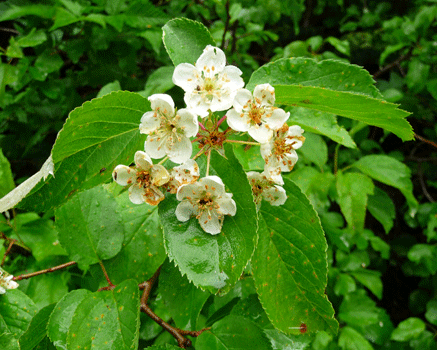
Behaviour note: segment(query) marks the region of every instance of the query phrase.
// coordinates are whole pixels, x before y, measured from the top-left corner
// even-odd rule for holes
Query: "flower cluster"
[[[1,268],[0,269],[0,294],[5,294],[7,289],[16,289],[19,285],[18,283],[12,280],[13,279],[13,275],[11,275]]]
[[[263,199],[276,206],[284,204],[287,198],[286,191],[279,185],[283,185],[282,173],[291,171],[298,160],[296,149],[301,147],[305,139],[302,135],[303,131],[298,125],[290,126],[286,123],[291,114],[275,106],[275,89],[268,83],[256,86],[253,93],[244,88],[242,73],[236,66],[226,65],[226,57],[221,49],[208,45],[195,64],[183,63],[176,67],[173,76],[173,83],[184,90],[184,100],[187,107],[177,110],[171,97],[166,94],[156,94],[149,97],[152,110],[142,116],[139,127],[140,132],[147,135],[143,151],[137,151],[135,155],[135,166],[118,165],[113,172],[113,180],[123,186],[130,185],[129,196],[132,202],[138,204],[145,202],[151,205],[158,205],[165,197],[165,192],[174,193],[179,201],[175,214],[178,220],[185,222],[194,216],[204,231],[214,235],[221,232],[225,215],[236,215],[237,208],[231,193],[227,193],[223,181],[217,176],[209,174],[211,152],[215,150],[223,155],[223,143],[230,142],[254,145],[260,145],[260,153],[265,162],[264,171],[247,173],[258,210]],[[204,154],[207,156],[207,165],[204,177],[200,177],[200,171],[195,159]],[[248,133],[256,142],[242,141],[228,138],[229,134]],[[192,158],[192,144],[197,140],[200,151]],[[168,169],[164,167],[167,160],[180,165]],[[213,112],[227,111],[225,116],[221,118]],[[219,126],[226,120],[229,127],[223,130]],[[158,164],[154,164],[151,158],[162,159]]]

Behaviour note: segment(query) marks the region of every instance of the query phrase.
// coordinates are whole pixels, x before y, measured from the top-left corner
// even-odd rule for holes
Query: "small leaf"
[[[428,302],[426,306],[426,310],[425,317],[428,321],[434,325],[437,325],[437,300],[435,299],[433,299]]]
[[[326,287],[327,279],[327,269],[326,254],[327,244],[317,215],[306,197],[291,181],[284,179],[288,198],[285,204],[279,207],[273,207],[264,202],[261,207],[260,230],[260,238],[255,252],[251,262],[255,282],[260,300],[273,325],[286,334],[300,334],[300,324],[305,323],[308,332],[311,333],[326,329],[333,333],[337,332],[338,324],[334,317],[334,311],[324,292]]]
[[[356,284],[354,280],[350,275],[343,273],[342,273],[337,276],[337,280],[334,289],[334,293],[337,295],[346,295],[356,290]]]
[[[124,236],[124,228],[121,215],[117,210],[118,208],[116,201],[103,187],[97,187],[80,193],[55,211],[56,223],[59,230],[59,241],[69,254],[70,259],[76,261],[81,269],[87,269],[89,265],[99,262],[101,260],[111,258],[118,254],[122,247]]]
[[[176,66],[181,63],[187,63],[194,64],[200,56],[207,45],[215,45],[213,38],[206,27],[202,23],[183,18],[179,18],[168,21],[163,28],[163,39],[164,45],[174,65]]]
[[[310,133],[305,133],[306,142],[303,145],[297,152],[298,154],[303,156],[304,160],[311,162],[317,165],[321,170],[326,163],[328,159],[328,149],[326,143],[321,136]]]
[[[22,37],[17,40],[18,45],[21,47],[33,47],[37,46],[41,44],[47,40],[47,36],[44,30],[36,30],[36,28],[32,28],[31,32],[25,36]]]
[[[34,5],[24,5],[17,6],[13,5],[6,9],[2,9],[0,16],[0,22],[11,20],[22,17],[30,15],[34,15],[43,18],[49,19],[53,17],[55,10],[54,6],[47,6],[40,4]]]
[[[2,150],[0,148],[0,177],[2,180],[0,183],[0,198],[4,196],[9,192],[15,188],[15,186],[11,169],[10,164],[8,160],[3,154]]]
[[[361,158],[356,162],[351,165],[376,180],[399,189],[405,197],[411,210],[415,213],[417,211],[418,203],[413,194],[413,186],[411,180],[411,170],[404,164],[392,157],[384,155],[369,155]]]
[[[162,266],[159,278],[159,292],[163,296],[163,300],[169,311],[177,327],[181,329],[190,330],[197,330],[197,320],[204,304],[210,295],[209,293],[198,288],[188,281],[186,277],[181,275],[180,271],[171,263],[167,260]]]
[[[223,181],[226,186],[228,192],[232,193],[237,207],[236,216],[225,216],[221,233],[213,236],[203,231],[199,224],[197,219],[193,217],[188,222],[180,222],[175,215],[175,209],[179,203],[174,196],[168,196],[159,206],[159,213],[164,230],[164,240],[166,250],[171,261],[174,260],[183,275],[187,275],[188,279],[196,285],[215,293],[219,290],[226,293],[240,277],[243,270],[253,253],[257,239],[257,232],[256,211],[251,188],[247,180],[246,174],[232,152],[232,146],[225,146],[226,158],[221,157],[217,152],[212,152],[210,174],[218,175]],[[205,161],[199,158],[198,164],[203,167]]]
[[[374,190],[374,194],[368,196],[368,206],[367,208],[374,218],[378,220],[383,226],[386,233],[390,233],[389,232],[393,226],[393,222],[395,218],[395,207],[393,202],[386,192],[375,186]]]
[[[382,299],[383,286],[381,279],[381,272],[372,270],[363,270],[361,271],[355,271],[350,273],[354,278],[366,287],[380,300]]]
[[[46,337],[47,331],[47,326],[50,316],[56,304],[51,304],[41,309],[33,318],[28,328],[25,333],[23,333],[19,340],[21,350],[32,350],[36,346]]]
[[[78,289],[72,291],[66,295],[57,303],[53,312],[50,317],[47,327],[47,333],[51,340],[58,348],[62,349],[67,348],[67,334],[72,322],[73,317],[76,310],[79,305],[84,299],[88,295],[92,293],[84,289]]]
[[[367,198],[369,194],[373,194],[374,185],[372,180],[368,176],[357,173],[349,173],[343,174],[340,170],[337,174],[337,180],[336,184],[338,195],[338,202],[349,227],[356,231],[363,230],[367,204]]]
[[[339,338],[338,343],[341,349],[346,350],[373,350],[373,348],[367,340],[359,333],[354,329],[347,326],[342,328]]]
[[[121,90],[120,82],[117,80],[107,84],[101,88],[96,97],[97,98],[99,98],[112,92]]]
[[[69,348],[74,349],[93,349],[121,350],[136,349],[139,335],[139,313],[140,309],[138,284],[132,280],[127,280],[119,284],[113,291],[104,291],[93,293],[85,297],[76,309],[67,335],[67,343]]]
[[[196,339],[196,350],[246,350],[271,350],[272,348],[269,341],[260,328],[250,321],[240,316],[233,316],[228,316],[215,323],[210,330],[204,332]]]
[[[415,317],[411,317],[407,319],[399,323],[399,324],[396,328],[392,333],[390,339],[403,342],[404,341],[408,341],[417,338],[424,332],[426,328],[426,324],[420,319]]]

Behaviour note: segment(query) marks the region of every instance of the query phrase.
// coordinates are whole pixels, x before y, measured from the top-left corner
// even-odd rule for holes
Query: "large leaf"
[[[101,186],[80,193],[63,205],[55,210],[56,222],[59,232],[59,240],[61,244],[66,250],[70,258],[78,263],[80,268],[85,269],[90,265],[98,262],[104,259],[108,259],[113,257],[121,250],[124,239],[124,227],[120,213],[117,211],[118,207],[116,200]]]
[[[412,213],[416,212],[418,205],[418,203],[413,194],[413,185],[411,181],[411,172],[409,167],[392,157],[384,155],[367,155],[351,165],[376,180],[399,189],[405,197]]]
[[[235,217],[226,216],[221,233],[213,236],[203,231],[195,217],[186,222],[180,222],[175,216],[175,210],[178,202],[174,196],[169,196],[159,205],[159,213],[164,229],[165,246],[169,257],[179,268],[183,275],[187,275],[188,279],[196,285],[215,293],[219,290],[226,293],[238,280],[253,252],[258,238],[257,233],[256,211],[250,186],[245,173],[233,153],[232,147],[228,145],[225,149],[227,159],[222,157],[216,152],[212,152],[210,174],[218,175],[223,181],[227,188],[227,192],[233,193],[233,198],[236,202],[237,210]],[[202,158],[198,162],[202,166]]]
[[[171,263],[167,260],[162,267],[159,278],[159,292],[163,297],[164,302],[168,307],[168,309],[177,327],[181,329],[192,330],[196,330],[198,317],[203,306],[210,294],[209,293],[198,288],[188,281],[186,277],[181,275],[180,271]]]
[[[397,109],[397,105],[378,99],[359,94],[348,92],[337,91],[319,87],[295,85],[274,85],[276,94],[276,103],[299,107],[303,107],[346,117],[360,121],[370,125],[378,126],[391,132],[400,137],[403,141],[412,140],[414,136],[411,125],[404,119],[411,113]]]
[[[363,230],[367,204],[367,199],[368,195],[373,194],[374,186],[373,181],[366,175],[358,173],[349,173],[343,174],[340,170],[337,174],[337,180],[336,184],[338,195],[338,202],[348,224],[348,226],[357,231]]]
[[[36,346],[46,337],[47,331],[47,324],[49,320],[50,315],[54,308],[56,304],[51,304],[41,309],[32,319],[28,329],[22,335],[20,338],[20,346],[21,350],[32,350]]]
[[[10,333],[4,333],[0,335],[0,347],[1,349],[14,350],[21,350],[20,348],[19,341]]]
[[[230,315],[217,322],[213,325],[211,330],[206,331],[201,334],[196,341],[196,349],[199,350],[254,350],[271,350],[272,348],[269,341],[260,328],[251,321],[240,316]]]
[[[287,193],[288,198],[285,204],[279,207],[272,207],[267,202],[262,203],[259,233],[260,237],[252,262],[252,267],[258,294],[261,302],[269,318],[274,326],[283,332],[289,334],[299,334],[301,324],[305,324],[308,332],[316,332],[320,330],[328,330],[336,334],[339,325],[333,317],[334,311],[324,292],[327,281],[327,260],[326,256],[327,244],[317,215],[308,200],[294,183],[286,179],[284,187]]]
[[[139,313],[140,309],[139,298],[139,291],[137,283],[133,280],[127,280],[119,284],[113,291],[105,291],[93,293],[85,297],[76,309],[69,328],[67,336],[67,343],[69,348],[74,349],[89,349],[126,350],[137,349],[138,345],[139,329]]]
[[[26,330],[31,320],[37,313],[37,309],[33,301],[29,297],[19,290],[9,290],[7,293],[1,296],[0,309],[0,314],[7,326],[9,331],[17,338]]]
[[[297,85],[318,87],[338,91],[349,92],[366,95],[375,98],[381,98],[381,94],[374,85],[375,82],[369,72],[358,66],[334,60],[326,60],[318,62],[310,58],[285,58],[264,65],[253,73],[247,85],[248,89],[253,90],[256,85],[260,84],[269,83],[272,85]]]
[[[52,151],[54,166],[54,177],[49,177],[46,181],[42,181],[33,189],[31,193],[20,202],[19,207],[34,211],[46,211],[61,204],[76,192],[93,187],[110,179],[113,168],[119,164],[129,164],[133,159],[135,152],[143,147],[144,136],[139,133],[139,123],[143,113],[151,109],[148,100],[138,94],[124,91],[117,91],[86,103],[72,111],[63,128],[60,132]]]
[[[50,317],[47,327],[47,333],[49,336],[51,341],[56,345],[58,349],[67,349],[67,334],[72,322],[73,317],[76,310],[79,305],[91,292],[84,289],[79,289],[70,292],[59,301]]]
[[[184,18],[178,18],[167,22],[163,28],[163,39],[164,45],[174,65],[176,66],[181,63],[189,63],[194,64],[202,53],[207,45],[215,45],[213,38],[206,27],[201,23]]]

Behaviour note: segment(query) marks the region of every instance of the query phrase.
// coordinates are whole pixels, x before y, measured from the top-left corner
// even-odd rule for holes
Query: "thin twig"
[[[236,140],[227,140],[224,142],[231,143],[236,143],[240,144],[251,145],[260,146],[261,144],[257,142],[244,141]]]
[[[423,142],[424,142],[431,145],[436,148],[437,148],[437,143],[434,142],[426,139],[416,134],[414,134],[415,137]]]
[[[102,270],[106,280],[107,280],[109,287],[111,287],[111,289],[115,288],[115,286],[111,281],[103,264],[100,260],[99,263],[99,264]]]
[[[373,78],[376,79],[381,75],[387,71],[391,69],[396,66],[396,67],[400,67],[400,63],[411,58],[414,46],[411,46],[408,52],[407,53],[402,55],[397,59],[391,63],[386,65],[374,74],[373,73]]]
[[[1,27],[0,28],[1,31],[10,32],[18,35],[19,34],[21,33],[17,31],[17,30],[9,28]]]
[[[230,17],[229,4],[229,0],[227,0],[225,5],[226,15],[226,20],[223,34],[222,38],[221,49],[225,49],[225,40],[226,34],[229,29]]]
[[[206,175],[204,176],[209,176],[210,161],[211,157],[211,148],[208,152],[207,156],[207,160]]]
[[[12,239],[9,241],[9,245],[5,253],[4,254],[3,258],[1,262],[0,266],[3,266],[6,258],[15,242],[17,242],[17,240],[16,239]]]
[[[418,165],[418,175],[420,183],[423,193],[428,200],[432,203],[436,202],[435,201],[432,196],[431,196],[427,190],[425,181],[423,177],[423,172],[421,164],[421,162],[419,162]]]
[[[13,277],[14,282],[15,281],[19,281],[25,279],[31,278],[38,275],[49,273],[77,264],[76,263],[75,261],[70,261],[70,262],[53,267],[35,272],[27,274],[25,274]]]

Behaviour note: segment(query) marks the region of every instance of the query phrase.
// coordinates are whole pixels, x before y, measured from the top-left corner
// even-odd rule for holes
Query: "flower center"
[[[149,172],[145,171],[138,171],[137,174],[137,178],[136,180],[140,188],[141,187],[146,188],[150,186],[151,182],[150,181],[150,176]]]
[[[205,78],[204,83],[204,90],[209,93],[210,93],[214,90],[215,86],[214,81],[212,78]]]
[[[262,124],[262,117],[264,114],[264,109],[256,106],[255,104],[252,104],[250,109],[248,113],[248,116],[252,124],[257,124],[255,125],[261,126]]]

